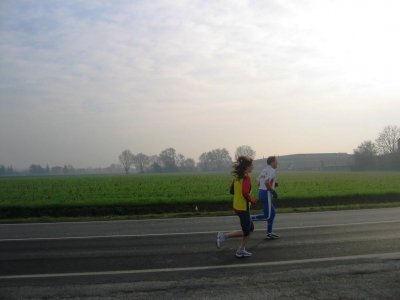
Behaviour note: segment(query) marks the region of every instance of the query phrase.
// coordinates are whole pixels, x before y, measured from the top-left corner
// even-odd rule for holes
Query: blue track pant
[[[262,202],[263,206],[263,210],[264,214],[262,214],[254,216],[255,219],[260,220],[267,219],[268,221],[267,229],[267,233],[272,233],[272,231],[275,215],[276,217],[276,212],[275,208],[272,203],[272,198],[271,193],[265,190],[260,189],[258,195],[260,201]]]

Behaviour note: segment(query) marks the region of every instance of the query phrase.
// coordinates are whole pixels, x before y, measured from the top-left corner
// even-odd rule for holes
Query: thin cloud
[[[0,140],[7,140],[0,147],[0,164],[26,167],[33,163],[57,165],[70,163],[77,166],[106,166],[116,161],[120,152],[127,148],[136,153],[157,154],[167,147],[175,147],[178,152],[195,159],[204,151],[225,147],[233,153],[236,146],[248,143],[259,153],[289,154],[301,152],[350,152],[365,139],[374,139],[381,128],[396,121],[395,111],[400,109],[398,99],[400,91],[396,79],[400,76],[397,55],[400,45],[396,33],[399,4],[379,5],[371,1],[336,1],[328,3],[317,1],[81,1],[56,2],[7,1],[1,5],[0,37],[2,41],[0,51]],[[264,129],[280,133],[272,145]],[[376,112],[387,117],[377,117]]]

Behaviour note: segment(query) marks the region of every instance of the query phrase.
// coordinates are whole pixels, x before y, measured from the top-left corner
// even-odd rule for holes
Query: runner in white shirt
[[[259,199],[263,205],[263,210],[264,214],[252,216],[252,221],[261,220],[268,220],[266,235],[266,239],[276,239],[280,236],[272,232],[273,225],[276,214],[275,208],[272,202],[272,198],[277,198],[278,196],[275,190],[276,184],[276,177],[275,170],[278,164],[277,158],[275,156],[271,156],[267,158],[267,167],[263,169],[257,179],[259,187],[259,194],[258,192]]]

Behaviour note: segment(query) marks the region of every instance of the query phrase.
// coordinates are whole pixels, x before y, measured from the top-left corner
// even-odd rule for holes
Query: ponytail
[[[231,172],[232,176],[236,177],[239,179],[243,179],[244,177],[246,168],[252,165],[253,161],[250,157],[244,156],[240,156],[236,159],[238,160],[233,164],[232,170]]]

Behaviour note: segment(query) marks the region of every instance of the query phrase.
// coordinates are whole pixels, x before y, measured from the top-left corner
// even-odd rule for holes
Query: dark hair
[[[244,174],[247,167],[251,166],[253,161],[250,157],[244,156],[239,156],[237,159],[237,160],[233,165],[232,169],[231,174],[239,179],[240,179],[244,178]]]
[[[274,156],[269,156],[267,159],[267,165],[269,165],[275,161],[276,159],[276,157]]]

